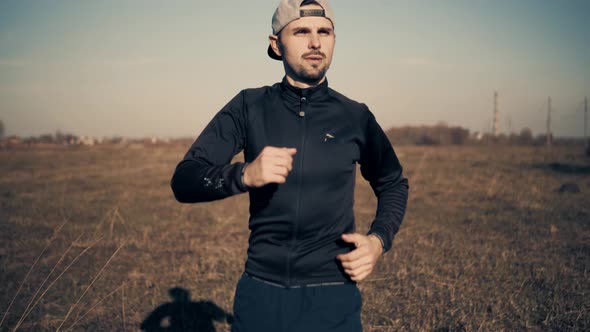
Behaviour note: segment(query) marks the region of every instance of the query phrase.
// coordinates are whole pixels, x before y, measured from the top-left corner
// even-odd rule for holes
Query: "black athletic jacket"
[[[193,144],[181,162],[177,166],[171,181],[171,186],[177,200],[186,203],[210,201],[245,192],[250,194],[250,235],[246,273],[286,286],[349,280],[335,256],[352,250],[351,246],[340,239],[341,234],[355,232],[353,208],[356,162],[360,163],[361,175],[369,181],[378,199],[377,213],[369,232],[377,235],[384,241],[384,250],[388,251],[404,217],[408,193],[408,181],[402,174],[402,168],[388,139],[367,106],[351,100],[328,87],[327,80],[315,88],[301,89],[291,86],[284,77],[282,82],[269,87],[242,90],[211,121]],[[243,149],[246,162],[252,162],[265,146],[297,148],[292,167],[285,184],[269,184],[260,188],[248,188],[242,183],[241,173],[245,163],[238,162],[230,164],[233,157]]]

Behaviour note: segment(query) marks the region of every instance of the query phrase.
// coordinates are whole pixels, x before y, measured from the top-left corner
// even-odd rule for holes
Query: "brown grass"
[[[6,315],[0,330],[12,331],[23,317],[19,330],[28,331],[64,329],[96,331],[138,330],[142,321],[158,306],[169,301],[168,290],[174,287],[186,288],[194,301],[209,301],[231,313],[235,285],[243,267],[247,243],[247,195],[241,195],[213,203],[184,205],[175,202],[168,184],[175,165],[187,147],[144,149],[101,149],[0,151],[0,316]],[[360,285],[363,295],[363,323],[365,331],[451,331],[590,330],[590,162],[578,148],[556,147],[551,158],[545,158],[542,148],[524,147],[401,147],[396,149],[410,179],[411,197],[406,217],[392,249],[381,260],[375,272]],[[366,231],[375,212],[376,201],[368,184],[358,176],[355,209],[359,231]],[[557,191],[566,182],[578,184],[579,193]],[[216,321],[217,331],[228,330],[229,324]]]

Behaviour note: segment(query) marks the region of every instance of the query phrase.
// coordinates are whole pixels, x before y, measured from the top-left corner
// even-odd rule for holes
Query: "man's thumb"
[[[296,154],[297,150],[296,148],[286,148],[287,153],[288,153],[292,156]]]

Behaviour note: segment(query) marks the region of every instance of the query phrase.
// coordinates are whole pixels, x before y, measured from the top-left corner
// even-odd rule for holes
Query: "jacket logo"
[[[326,133],[324,138],[324,142],[329,141],[327,140],[332,139],[336,137],[330,134],[331,133]]]

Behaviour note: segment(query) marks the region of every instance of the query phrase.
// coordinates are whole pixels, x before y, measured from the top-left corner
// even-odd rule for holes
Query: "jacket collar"
[[[297,87],[292,86],[287,79],[285,75],[280,85],[282,92],[287,98],[299,100],[303,97],[307,98],[309,100],[313,100],[322,96],[328,93],[328,81],[327,77],[321,84],[311,88],[302,89]]]

